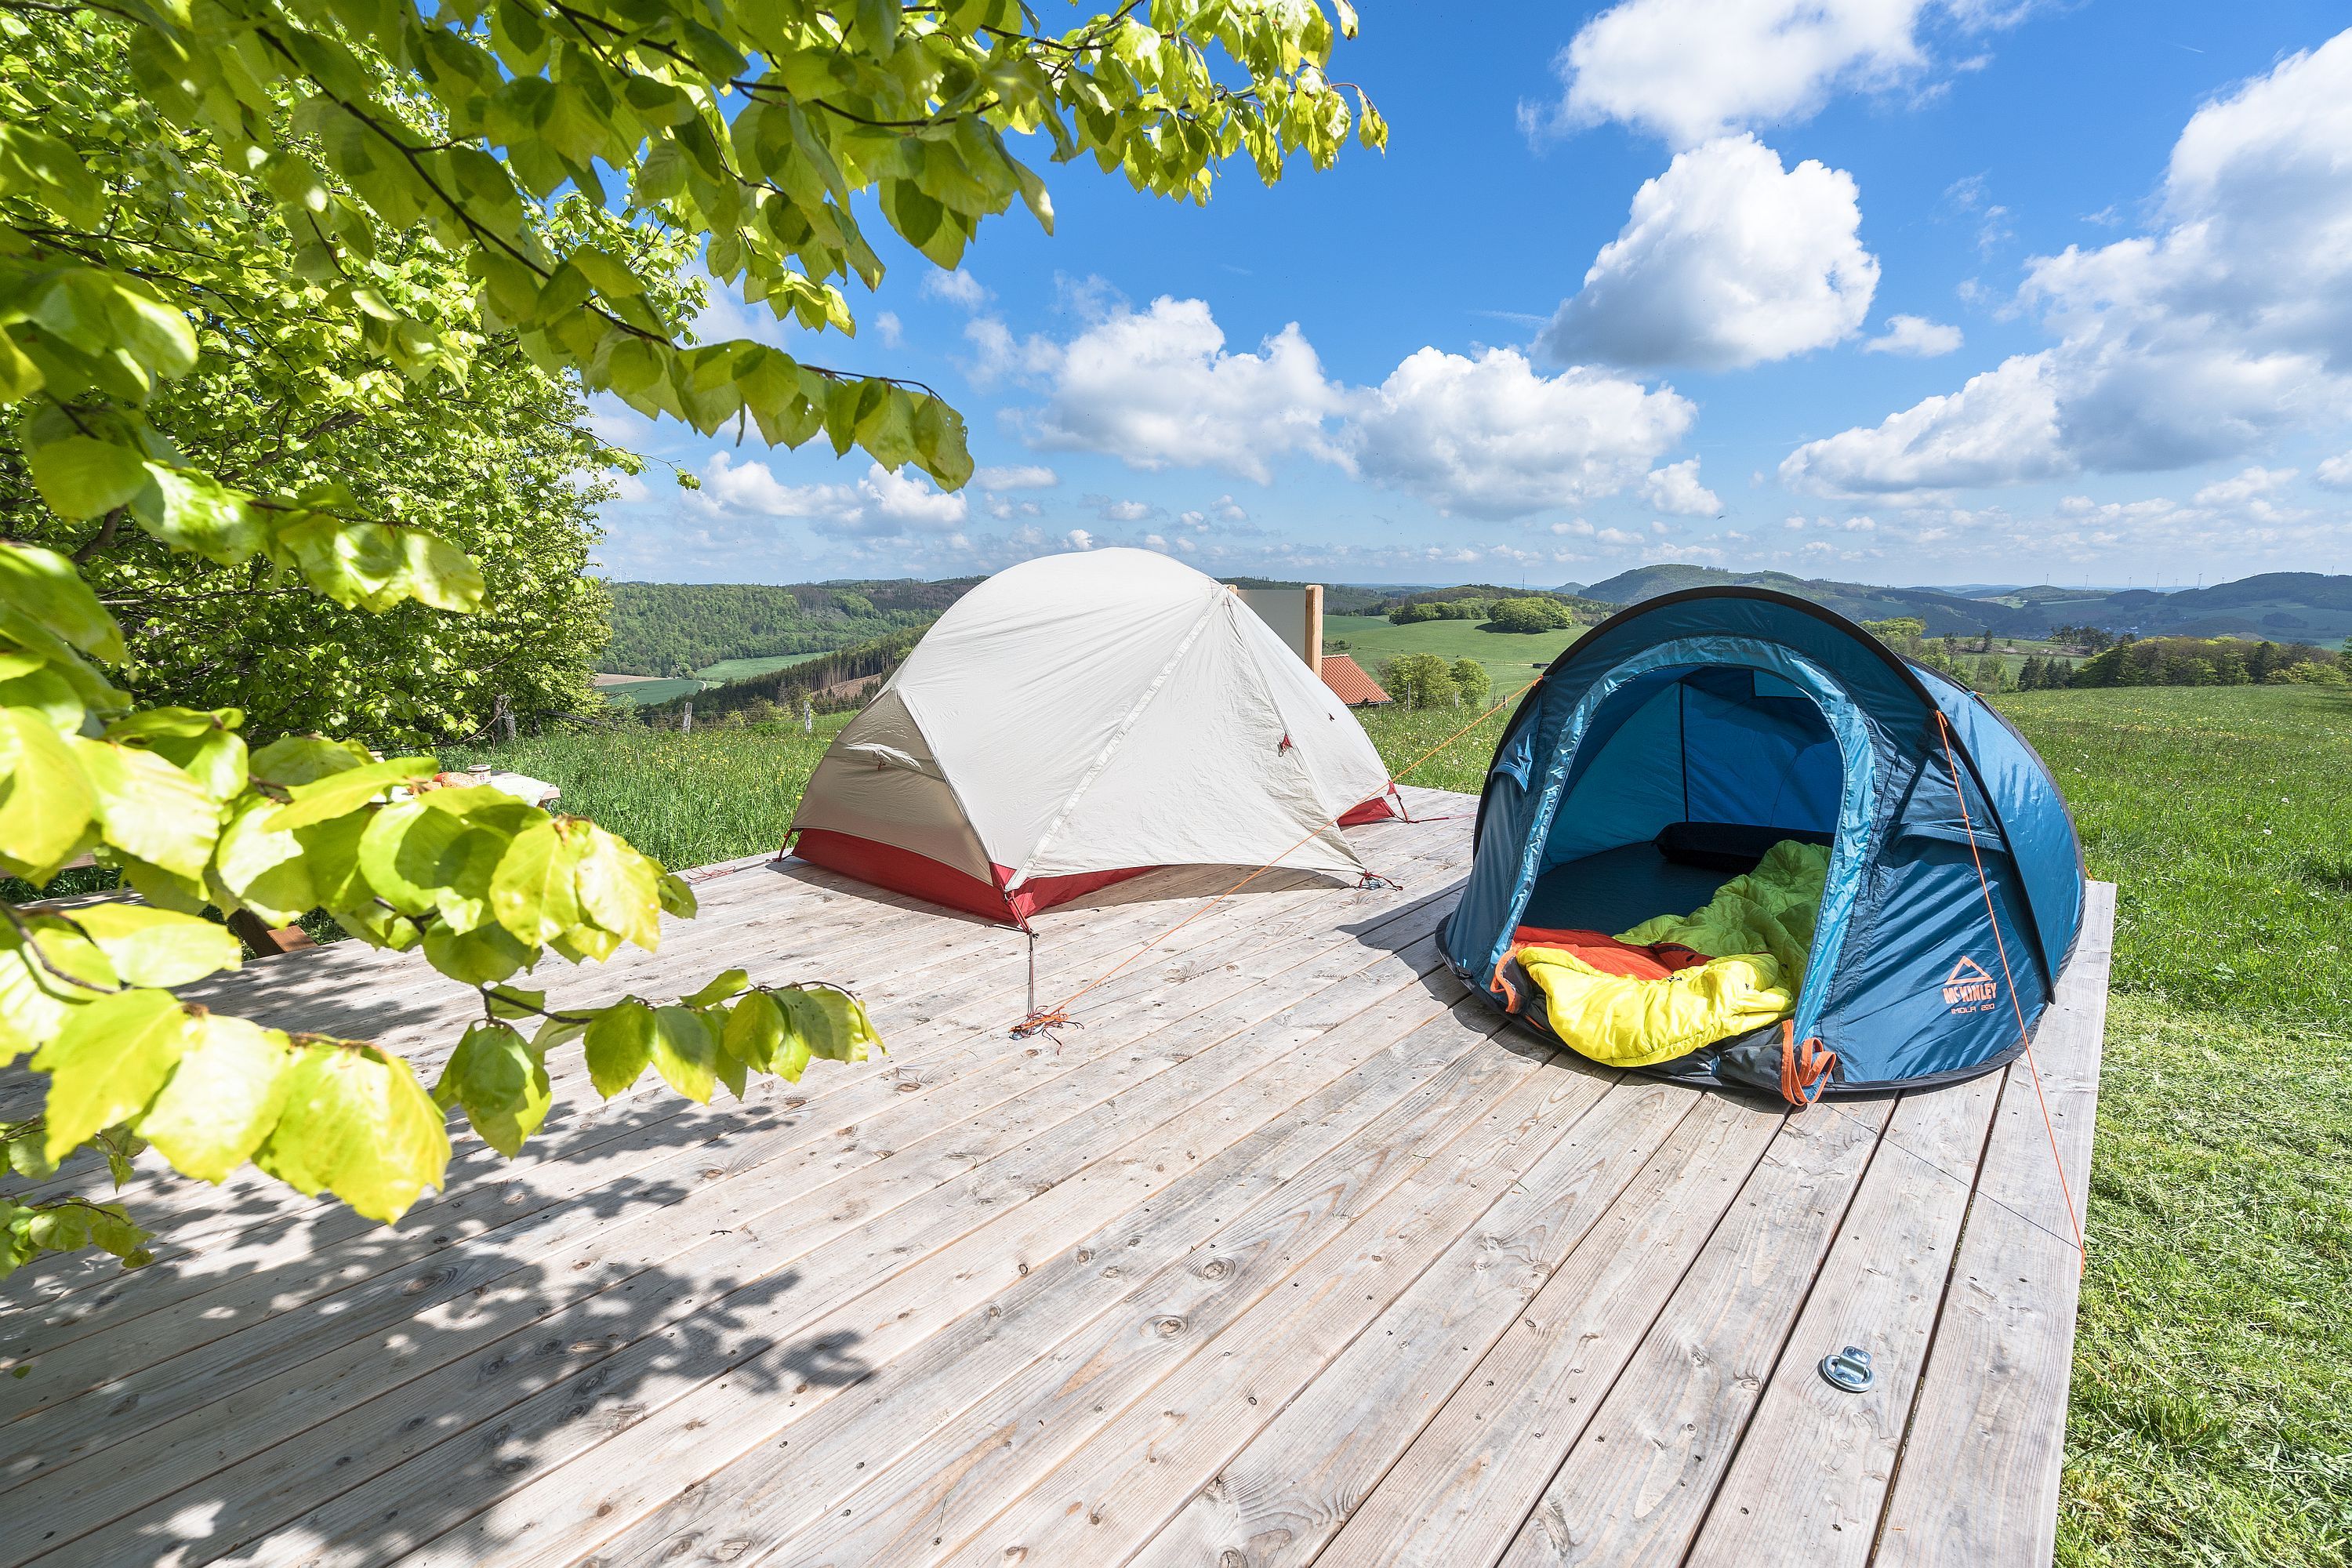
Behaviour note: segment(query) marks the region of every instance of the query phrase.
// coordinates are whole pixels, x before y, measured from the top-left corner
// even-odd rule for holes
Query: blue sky
[[[2352,38],[2342,5],[2263,0],[1629,0],[1613,6],[1370,4],[1331,74],[1367,86],[1392,128],[1386,156],[1353,149],[1327,174],[1300,166],[1271,190],[1241,166],[1206,208],[1154,202],[1086,166],[1049,168],[1058,231],[1048,238],[1017,209],[986,229],[952,278],[893,243],[879,291],[853,293],[858,339],[814,338],[720,297],[701,323],[704,337],[761,336],[816,362],[927,380],[965,411],[981,477],[955,497],[817,444],[796,452],[703,438],[601,404],[607,434],[705,480],[688,495],[657,466],[606,510],[608,574],[692,582],[965,574],[1056,550],[1142,543],[1215,572],[1351,582],[1591,582],[1640,563],[1675,560],[1889,583],[2084,582],[2169,586],[2272,570],[2352,570]]]

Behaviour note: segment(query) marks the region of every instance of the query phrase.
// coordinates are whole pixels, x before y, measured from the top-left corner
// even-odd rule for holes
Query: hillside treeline
[[[755,721],[799,715],[805,706],[819,713],[859,708],[873,689],[865,678],[887,675],[907,658],[928,627],[929,622],[850,647],[787,669],[707,688],[694,696],[635,710],[646,722],[661,727],[676,727],[686,703],[691,701],[696,724]]]
[[[826,652],[886,638],[900,631],[926,626],[980,579],[966,578],[932,582],[904,580],[785,584],[697,584],[625,582],[610,584],[612,636],[596,668],[616,674],[682,676],[722,660]]]
[[[2230,638],[2159,637],[2126,638],[2075,668],[2068,683],[2074,687],[2189,686],[2307,682],[2336,685],[2347,679],[2343,657],[2305,643],[2250,642]]]

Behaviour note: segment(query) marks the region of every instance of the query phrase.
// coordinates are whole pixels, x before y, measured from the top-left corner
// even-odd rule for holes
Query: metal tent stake
[[[1027,932],[1028,945],[1028,976],[1026,1017],[1034,1018],[1037,1013],[1035,982],[1036,933],[1032,930]]]

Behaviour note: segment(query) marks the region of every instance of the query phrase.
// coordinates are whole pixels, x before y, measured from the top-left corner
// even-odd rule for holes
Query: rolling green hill
[[[2335,644],[2352,637],[2352,576],[2301,573],[2265,574],[2199,590],[2116,592],[2043,585],[2012,589],[1980,598],[1937,588],[1876,586],[1768,572],[1740,573],[1694,564],[1671,563],[1637,568],[1582,589],[1584,595],[1624,605],[1697,585],[1738,584],[1774,589],[1818,603],[1858,621],[1914,616],[1925,621],[1929,637],[1990,631],[1999,636],[2034,638],[2060,626],[2087,626],[2140,636],[2231,637]]]
[[[2033,636],[2053,624],[2083,624],[2049,620],[2004,602],[1972,599],[1935,589],[1885,587],[1859,584],[1804,578],[1776,572],[1742,573],[1693,564],[1664,564],[1635,569],[1583,588],[1584,596],[1618,605],[1629,605],[1691,587],[1723,585],[1752,586],[1774,590],[1815,602],[1857,622],[1910,616],[1923,620],[1931,637],[1990,630],[2000,635]]]
[[[623,582],[610,584],[612,636],[596,668],[604,672],[727,680],[779,668],[793,658],[819,655],[928,625],[981,578],[938,580],[906,579],[785,584],[699,584]],[[757,661],[763,668],[753,671],[743,661]]]

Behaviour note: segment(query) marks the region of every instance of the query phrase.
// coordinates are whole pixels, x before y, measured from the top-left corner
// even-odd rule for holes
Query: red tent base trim
[[[992,866],[995,881],[987,881],[904,848],[839,832],[812,828],[801,830],[792,851],[799,858],[874,885],[1008,924],[1020,925],[1035,913],[1157,868],[1141,867],[1033,879],[1009,894],[1001,884],[1013,874],[1013,868]]]

